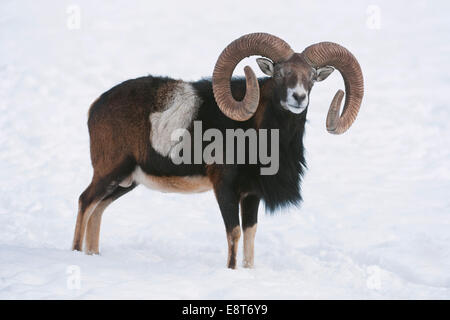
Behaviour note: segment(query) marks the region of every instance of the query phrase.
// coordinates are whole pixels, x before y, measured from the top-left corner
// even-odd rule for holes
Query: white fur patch
[[[246,228],[244,231],[244,259],[243,263],[245,268],[252,268],[254,264],[254,243],[257,226],[257,224],[256,224],[251,227]]]
[[[183,82],[175,87],[174,92],[170,99],[167,102],[162,112],[156,112],[151,114],[149,119],[151,123],[150,141],[154,149],[163,156],[169,156],[171,149],[178,143],[175,141],[171,141],[171,136],[174,131],[178,129],[186,129],[190,126],[194,119],[200,106],[201,100],[197,95],[191,84]]]
[[[305,110],[308,105],[309,101],[308,93],[304,87],[303,88],[303,84],[297,84],[296,87],[287,89],[287,99],[286,101],[282,101],[280,102],[283,107],[292,112],[296,114],[299,114]],[[299,96],[305,95],[305,97],[300,105],[298,105],[297,101],[293,96],[294,92],[295,93]]]
[[[196,193],[208,191],[212,189],[212,184],[208,177],[199,175],[193,176],[179,176],[181,177],[173,176],[169,177],[161,176],[154,176],[146,173],[138,166],[129,178],[125,179],[126,180],[131,179],[132,181],[145,186],[150,189],[156,190],[167,193]]]
[[[128,177],[119,183],[119,186],[122,187],[127,188],[131,186],[133,182],[132,176],[130,176]]]

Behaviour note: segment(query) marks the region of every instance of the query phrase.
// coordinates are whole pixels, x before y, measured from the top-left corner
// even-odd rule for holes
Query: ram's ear
[[[316,71],[316,76],[315,81],[322,81],[326,79],[335,69],[333,67],[325,66],[327,67],[318,68]]]
[[[265,74],[271,77],[272,75],[273,77],[274,70],[273,63],[271,60],[264,58],[257,58],[256,60],[261,71]]]

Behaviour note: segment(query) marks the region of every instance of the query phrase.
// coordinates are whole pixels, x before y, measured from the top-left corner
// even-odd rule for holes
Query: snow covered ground
[[[0,4],[0,299],[30,299],[155,298],[170,299],[231,298],[235,299],[354,298],[372,299],[387,298],[450,299],[450,109],[448,95],[450,91],[449,1],[344,1],[282,1],[221,1],[22,1],[2,0]],[[256,240],[255,269],[226,270],[225,265],[227,247],[223,223],[212,192],[195,195],[162,194],[140,187],[108,208],[103,219],[100,256],[88,256],[70,250],[77,209],[77,198],[92,178],[86,117],[88,106],[98,95],[121,81],[150,73],[192,80],[211,75],[216,58],[226,44],[243,34],[263,30],[283,38],[298,51],[310,44],[328,39],[348,47],[360,61],[366,82],[366,92],[360,115],[350,131],[342,136],[330,136],[325,129],[325,118],[329,103],[336,90],[344,86],[338,73],[314,88],[311,97],[305,141],[309,168],[303,183],[304,201],[302,207],[283,211],[274,216],[265,215],[262,207]],[[248,61],[252,67],[257,68],[253,58]]]

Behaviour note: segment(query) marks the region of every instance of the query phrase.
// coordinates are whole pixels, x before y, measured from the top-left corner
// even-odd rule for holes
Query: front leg
[[[235,190],[231,186],[231,184],[224,181],[220,184],[215,186],[214,190],[220,209],[224,222],[227,236],[228,246],[228,254],[227,267],[231,269],[236,269],[236,259],[239,239],[241,234],[241,231],[239,223],[239,198]]]
[[[244,234],[244,258],[243,263],[245,268],[252,268],[254,264],[254,242],[257,225],[257,221],[258,209],[260,200],[258,196],[253,195],[249,195],[241,199],[241,206],[242,226]]]

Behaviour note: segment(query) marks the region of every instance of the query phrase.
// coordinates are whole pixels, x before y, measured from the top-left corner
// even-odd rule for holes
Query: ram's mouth
[[[281,105],[285,110],[295,114],[299,114],[303,113],[306,109],[307,108],[300,105],[295,105],[286,103],[282,103]]]

